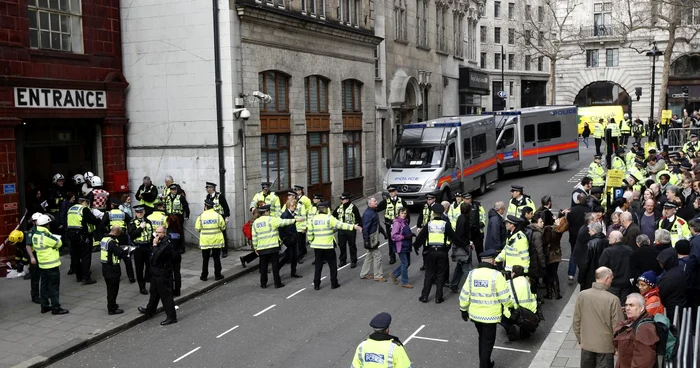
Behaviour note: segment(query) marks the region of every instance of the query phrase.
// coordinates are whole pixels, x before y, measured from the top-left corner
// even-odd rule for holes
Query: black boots
[[[554,283],[553,288],[555,299],[559,300],[562,299],[559,280],[557,278]]]
[[[553,298],[553,285],[548,283],[546,286],[546,293],[543,297],[550,300]]]

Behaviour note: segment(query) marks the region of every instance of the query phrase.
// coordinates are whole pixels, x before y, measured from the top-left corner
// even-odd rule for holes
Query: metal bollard
[[[700,340],[700,308],[698,308],[695,328],[694,343],[694,348],[692,357],[693,361],[693,368],[697,368],[698,360],[698,353],[699,351],[698,340]]]

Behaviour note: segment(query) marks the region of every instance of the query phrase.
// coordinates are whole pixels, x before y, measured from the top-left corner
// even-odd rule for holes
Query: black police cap
[[[390,314],[386,312],[382,312],[378,314],[370,321],[370,327],[374,328],[375,329],[385,329],[389,327],[392,321],[392,318]]]

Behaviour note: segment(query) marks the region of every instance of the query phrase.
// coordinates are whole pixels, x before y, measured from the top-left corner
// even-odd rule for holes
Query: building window
[[[527,20],[531,20],[531,5],[526,5],[525,8],[525,19]]]
[[[514,68],[514,59],[515,55],[513,54],[509,54],[508,57],[508,68],[509,70],[513,70]]]
[[[472,60],[476,61],[477,52],[477,41],[476,43],[477,26],[476,21],[470,20],[468,21],[469,25],[469,30],[468,34],[470,42],[469,53],[469,59]]]
[[[544,32],[540,31],[538,34],[538,46],[543,46],[544,40]]]
[[[609,34],[608,28],[612,28],[612,2],[606,2],[602,3],[594,3],[594,36],[603,36]]]
[[[538,67],[538,71],[543,71],[543,56],[539,56],[537,60]]]
[[[375,69],[374,73],[375,75],[375,79],[377,79],[381,78],[380,70],[380,45],[377,45],[374,50],[374,63]]]
[[[30,38],[30,47],[34,48],[63,51],[77,53],[83,53],[83,47],[81,9],[81,4],[80,0],[29,0],[28,5],[29,28]]]
[[[531,66],[531,56],[529,55],[525,55],[524,63],[524,67],[526,71],[529,71]]]
[[[508,31],[508,44],[513,45],[514,45],[515,33],[515,29],[511,28],[509,28]]]
[[[288,113],[288,77],[281,73],[273,71],[259,72],[259,90],[266,94],[270,95],[272,99],[270,103],[260,105],[260,110],[261,114],[268,113]]]
[[[361,90],[362,86],[360,82],[356,80],[346,80],[342,82],[342,92],[343,102],[342,109],[343,113],[358,112],[362,112],[361,105]]]
[[[494,18],[500,18],[501,1],[494,1]]]
[[[343,132],[343,143],[344,165],[344,179],[350,179],[360,177],[362,176],[361,165],[362,140],[361,135],[361,131],[352,131],[348,132]]]
[[[266,4],[269,6],[276,6],[280,8],[285,8],[284,0],[265,0]],[[259,0],[258,2],[260,2]]]
[[[302,13],[304,13],[313,16],[317,16],[321,18],[325,18],[325,0],[302,0],[301,3],[302,9]]]
[[[453,28],[454,36],[453,34],[454,43],[453,54],[459,57],[463,57],[463,42],[464,44],[463,35],[463,22],[464,16],[458,12],[454,12],[453,17]]]
[[[495,53],[494,56],[494,69],[500,69],[502,60],[501,55],[500,53]]]
[[[408,42],[407,31],[407,16],[406,5],[405,0],[396,0],[395,3],[394,13],[395,29],[395,40],[406,42]]]
[[[445,33],[446,25],[445,26],[447,9],[446,7],[436,7],[436,49],[442,51],[447,52],[446,37]]]
[[[484,43],[487,42],[487,30],[486,26],[481,26],[480,29],[480,42]]]
[[[347,25],[356,27],[359,26],[359,18],[361,11],[360,7],[361,7],[359,0],[340,0],[341,22]]]
[[[310,76],[305,79],[304,87],[305,95],[305,111],[308,113],[328,113],[328,81],[322,77],[314,76]]]
[[[538,6],[537,13],[538,22],[540,22],[540,23],[544,21],[544,10],[543,6]]]
[[[482,52],[480,56],[480,64],[481,68],[487,68],[487,54],[483,52]]]
[[[619,49],[606,49],[606,66],[609,67],[617,67],[619,64]]]
[[[598,67],[598,57],[599,51],[597,50],[586,50],[586,66],[589,67]]]
[[[509,3],[508,6],[508,19],[510,20],[514,20],[515,8],[515,4],[513,3]]]
[[[514,85],[514,81],[509,81],[509,95],[512,96],[513,96]]]
[[[501,28],[499,27],[495,27],[494,30],[494,43],[499,44],[501,43]]]
[[[289,144],[290,138],[289,134],[263,134],[261,137],[261,167],[262,181],[272,182],[272,190],[280,191],[291,187],[290,178],[290,146]]]
[[[417,26],[416,31],[416,44],[424,47],[428,47],[427,27],[428,23],[428,0],[417,0],[416,21]]]
[[[524,40],[526,45],[531,45],[531,42],[532,34],[531,30],[527,30],[526,29],[524,37],[526,39]]]
[[[315,190],[323,190],[322,188],[330,185],[329,145],[329,132],[308,132],[307,137],[308,165],[308,180],[310,191]]]

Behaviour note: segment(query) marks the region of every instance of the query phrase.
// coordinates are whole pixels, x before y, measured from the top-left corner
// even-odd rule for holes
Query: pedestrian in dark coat
[[[173,274],[172,259],[173,247],[169,239],[166,235],[166,230],[164,226],[158,226],[151,250],[151,255],[149,259],[151,276],[150,293],[150,297],[146,308],[138,307],[138,311],[150,317],[154,315],[159,302],[162,302],[167,318],[160,324],[164,326],[177,322],[174,300],[173,299]]]
[[[587,244],[585,257],[579,264],[579,269],[578,282],[581,286],[581,291],[591,288],[592,284],[596,281],[595,276],[595,272],[599,265],[599,259],[604,249],[608,247],[608,240],[603,233],[602,226],[600,223],[593,223],[588,226],[591,237]]]
[[[624,236],[618,231],[614,231],[609,234],[608,238],[610,243],[609,247],[603,250],[599,260],[599,266],[604,266],[610,268],[613,272],[613,281],[608,291],[619,297],[622,305],[631,291],[632,284],[630,282],[630,258],[633,253],[633,248],[622,242]]]
[[[659,294],[662,304],[666,307],[668,319],[673,321],[675,307],[683,308],[686,303],[686,289],[687,283],[685,275],[679,265],[677,252],[673,248],[669,248],[662,251],[657,258],[658,261],[663,270],[658,279]]]
[[[648,236],[642,234],[637,237],[637,246],[630,257],[630,277],[636,279],[641,276],[645,272],[651,270],[656,276],[662,271],[656,259],[658,252],[651,247]]]
[[[505,246],[506,236],[506,230],[503,218],[503,214],[505,211],[505,206],[503,202],[496,202],[493,208],[488,211],[488,223],[485,243],[485,250],[501,250]]]
[[[626,244],[632,249],[636,249],[636,240],[637,236],[641,234],[641,230],[639,226],[633,222],[633,218],[631,213],[627,212],[623,212],[620,216],[620,220],[623,230],[622,232],[624,236],[623,241]]]
[[[570,281],[576,273],[576,261],[575,259],[577,240],[579,234],[579,230],[587,224],[585,217],[587,213],[593,211],[586,205],[587,201],[585,194],[579,194],[579,201],[576,205],[572,206],[568,213],[566,214],[569,230],[569,241],[571,249],[572,258],[569,263],[568,273]]]

